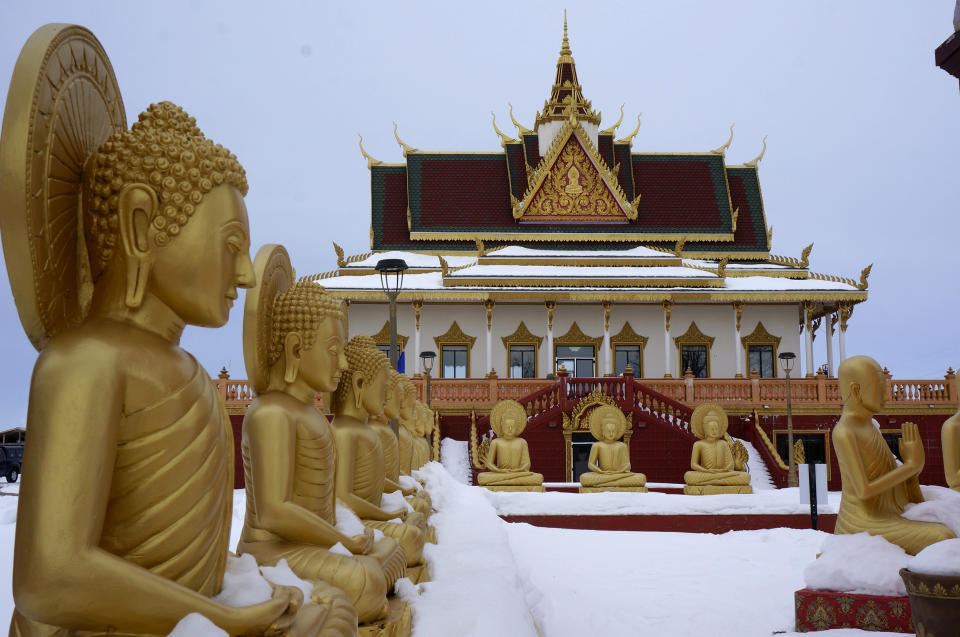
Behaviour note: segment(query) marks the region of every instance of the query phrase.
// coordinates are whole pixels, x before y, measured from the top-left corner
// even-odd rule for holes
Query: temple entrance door
[[[555,373],[562,366],[566,369],[571,377],[596,377],[595,366],[596,361],[594,347],[590,346],[556,346],[556,366]]]
[[[581,474],[588,471],[588,462],[590,450],[592,445],[595,441],[592,434],[575,432],[571,437],[571,455],[572,481],[577,482]]]

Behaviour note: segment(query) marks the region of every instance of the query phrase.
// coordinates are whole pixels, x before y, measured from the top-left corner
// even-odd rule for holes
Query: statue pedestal
[[[912,615],[918,635],[924,634],[929,636],[955,633],[960,622],[960,576],[932,575],[912,572],[904,568],[899,571],[909,596]]]
[[[409,606],[396,597],[388,597],[388,612],[385,618],[376,622],[358,625],[358,637],[409,637],[411,633],[412,620]]]
[[[800,632],[817,631],[840,628],[855,628],[859,630],[914,633],[909,597],[891,597],[802,589],[795,592],[795,608],[796,630]]]
[[[711,485],[685,485],[683,490],[686,495],[704,495],[727,494],[753,494],[752,486],[748,485],[731,485],[727,486]]]
[[[541,485],[534,485],[522,486],[518,485],[516,486],[484,486],[483,488],[493,491],[505,491],[528,492],[545,492],[545,488]]]
[[[591,487],[579,486],[579,493],[611,492],[639,492],[644,493],[648,492],[647,487],[616,487],[612,486],[610,487]]]

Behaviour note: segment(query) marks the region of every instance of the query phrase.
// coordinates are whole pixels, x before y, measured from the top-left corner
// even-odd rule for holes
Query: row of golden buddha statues
[[[199,613],[232,635],[409,635],[410,610],[390,595],[399,577],[426,578],[422,547],[430,534],[431,498],[408,474],[429,460],[433,413],[417,400],[410,379],[395,372],[369,336],[346,340],[345,307],[312,281],[295,279],[289,257],[280,245],[265,245],[251,263],[245,170],[231,152],[206,138],[186,111],[168,101],[151,105],[129,129],[111,63],[96,38],[81,26],[53,24],[39,28],[25,44],[14,70],[0,137],[0,228],[11,285],[25,332],[40,353],[34,368],[27,417],[31,438],[26,448],[14,554],[12,635],[164,635],[188,614]],[[185,325],[216,327],[225,324],[239,288],[247,288],[243,332],[245,364],[257,396],[243,420],[242,447],[247,506],[238,551],[269,567],[284,559],[295,574],[313,584],[310,600],[295,586],[274,586],[271,600],[238,608],[218,602],[228,563],[233,497],[234,433],[207,371],[179,345]],[[334,392],[333,426],[313,404],[317,392]],[[349,532],[338,527],[339,517],[357,521]]]
[[[694,495],[732,493],[752,493],[749,474],[746,470],[747,451],[741,442],[732,440],[726,432],[728,421],[723,408],[714,404],[704,404],[695,409],[691,418],[691,428],[698,439],[693,445],[690,464],[691,470],[685,473],[684,493]],[[491,410],[490,423],[494,436],[480,445],[478,455],[482,457],[482,468],[487,469],[476,476],[478,484],[494,491],[544,491],[542,474],[530,471],[531,463],[527,442],[520,437],[527,423],[527,413],[522,404],[512,400],[502,400]],[[625,414],[613,403],[593,405],[588,415],[589,429],[596,441],[591,446],[586,471],[579,475],[581,493],[609,491],[620,492],[647,492],[645,475],[631,471],[629,447],[623,440],[628,424]],[[477,448],[475,428],[471,433]]]

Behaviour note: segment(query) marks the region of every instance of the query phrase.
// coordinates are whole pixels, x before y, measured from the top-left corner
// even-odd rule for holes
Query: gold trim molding
[[[706,345],[706,357],[707,377],[710,377],[710,356],[712,345],[715,341],[715,337],[708,336],[701,332],[695,321],[691,321],[690,325],[685,333],[674,338],[677,351],[677,363],[679,368],[682,368],[682,346],[687,345]],[[679,376],[682,378],[687,370],[679,369]]]
[[[602,343],[603,337],[592,337],[585,334],[578,325],[575,320],[565,334],[554,339],[554,351],[557,345],[575,346],[578,345],[590,344],[594,346],[595,350],[595,356],[599,355],[599,350]]]
[[[371,336],[377,346],[389,346],[389,321],[386,321],[380,331]],[[397,337],[397,341],[400,351],[404,351],[408,340],[407,336],[402,335],[398,332]]]
[[[534,346],[535,369],[534,377],[539,379],[539,350],[544,337],[538,336],[530,332],[525,323],[521,320],[516,330],[512,334],[500,338],[506,351],[506,364],[507,376],[510,377],[510,349],[512,345],[530,345]]]
[[[465,345],[467,348],[467,363],[466,378],[471,378],[471,354],[476,338],[465,334],[459,326],[455,319],[445,333],[434,338],[440,360],[439,363],[441,378],[443,367],[443,345]]]
[[[618,334],[610,337],[610,352],[611,360],[615,362],[616,346],[633,345],[638,345],[640,352],[640,369],[633,370],[635,375],[638,378],[643,376],[644,356],[644,350],[649,338],[635,332],[629,322],[625,322],[623,327]]]
[[[762,321],[758,321],[754,331],[750,334],[740,339],[744,350],[745,372],[749,377],[750,372],[749,353],[749,345],[771,345],[773,348],[773,377],[777,378],[778,356],[778,348],[782,338],[769,333],[763,325]]]

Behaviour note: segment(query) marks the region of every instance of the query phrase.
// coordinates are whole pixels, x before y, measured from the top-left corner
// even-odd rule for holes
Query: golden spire
[[[564,9],[563,35],[562,44],[560,52],[560,56],[571,56],[572,52],[569,45],[567,24],[567,20],[566,9]]]
[[[550,97],[545,103],[543,111],[538,113],[535,122],[535,129],[546,122],[557,121],[563,121],[569,118],[568,108],[573,108],[576,112],[576,118],[582,122],[588,122],[598,126],[600,122],[600,114],[593,110],[591,102],[585,99],[577,77],[575,65],[569,43],[566,16],[566,11],[564,17],[564,30],[560,55],[557,63],[555,81],[552,87]]]

